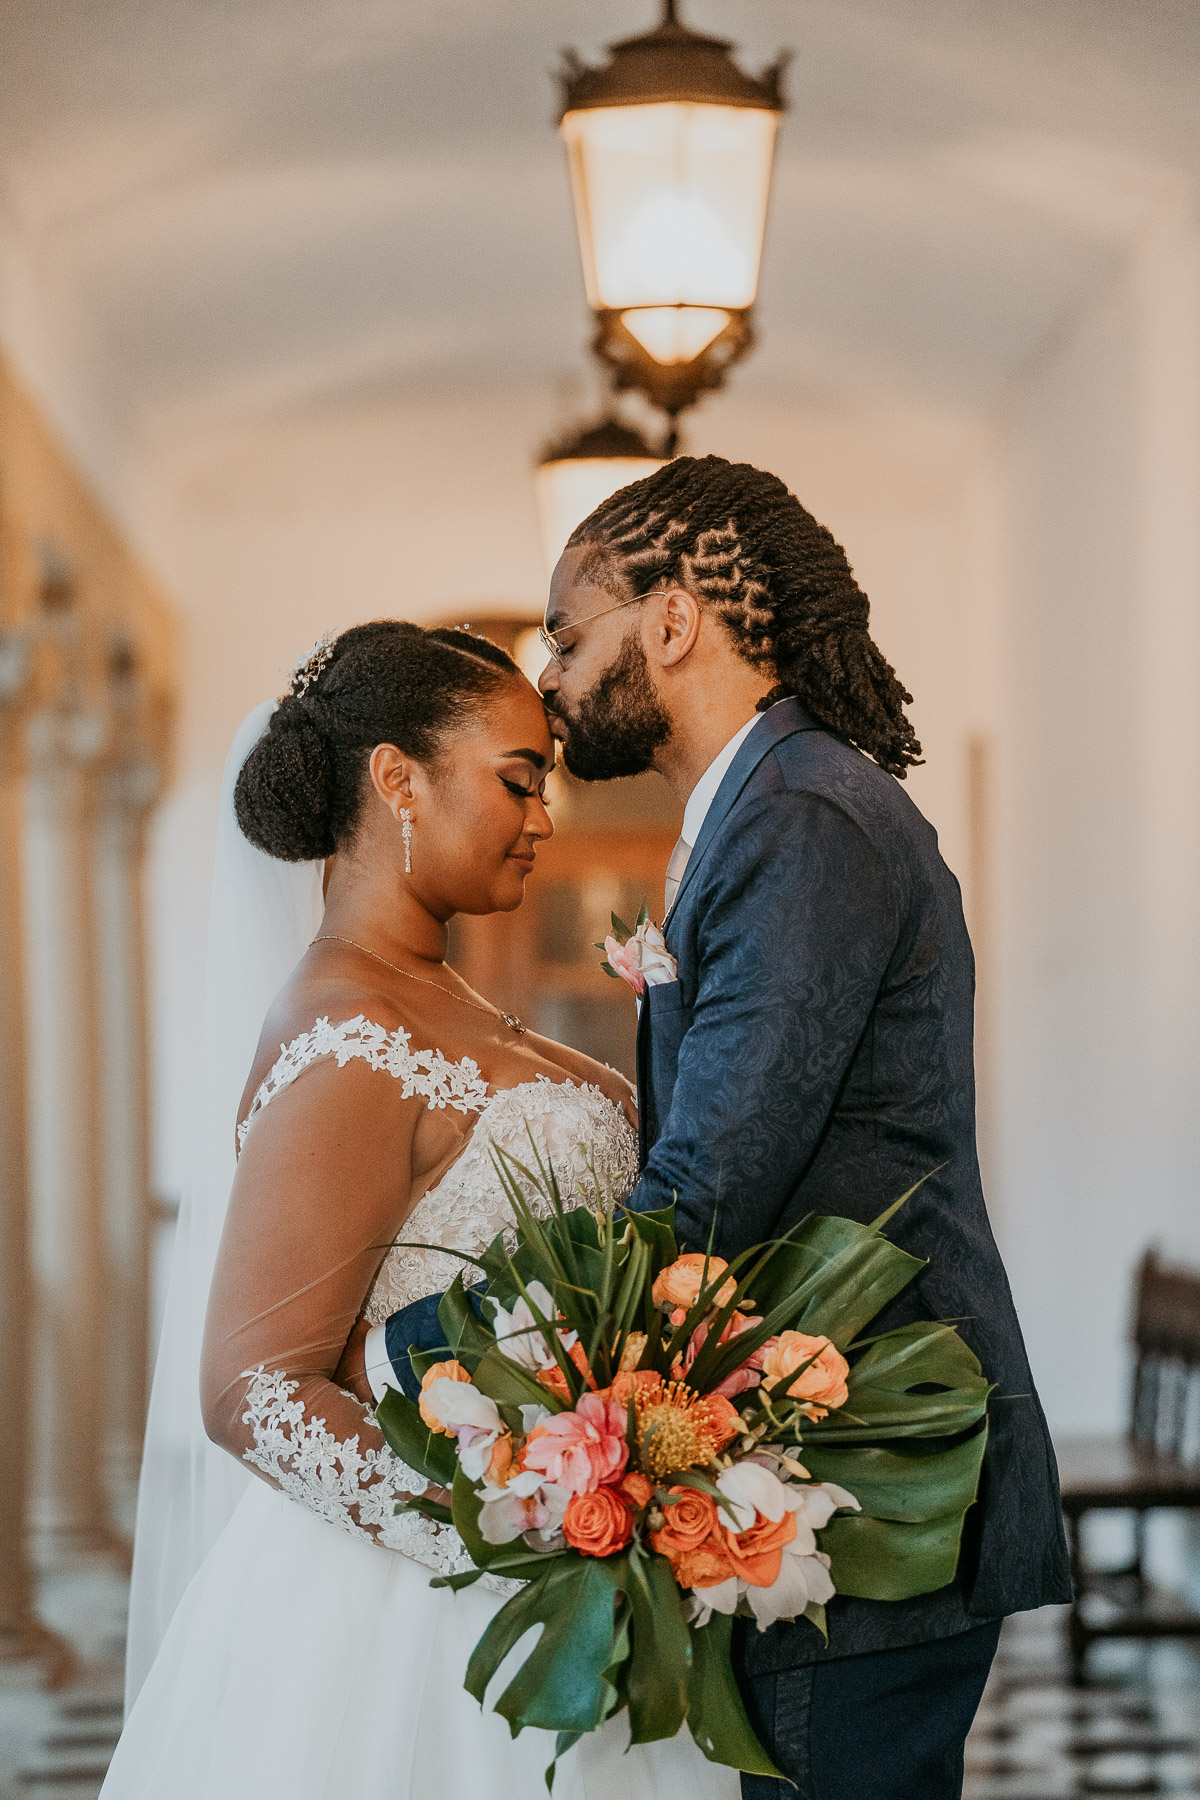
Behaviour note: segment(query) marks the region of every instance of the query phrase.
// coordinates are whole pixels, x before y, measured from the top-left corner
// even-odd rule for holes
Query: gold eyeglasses
[[[578,620],[572,621],[561,629],[574,631],[583,625],[644,600],[655,589],[651,588],[635,595],[628,599]],[[538,637],[543,646],[560,667],[565,666],[564,658],[576,646],[562,646],[559,634],[550,632],[543,626],[538,626]]]

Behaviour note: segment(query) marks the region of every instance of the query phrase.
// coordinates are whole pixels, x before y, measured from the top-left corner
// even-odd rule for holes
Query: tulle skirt
[[[429,1588],[430,1571],[400,1555],[347,1535],[256,1481],[187,1590],[122,1734],[101,1800],[460,1800],[537,1800],[554,1746],[553,1734],[527,1730],[514,1740],[505,1721],[477,1704],[462,1687],[469,1654],[502,1600],[475,1587],[458,1594]],[[569,1751],[558,1767],[554,1800],[739,1800],[738,1774],[706,1760],[685,1730],[672,1742],[628,1748],[627,1718],[622,1715]]]

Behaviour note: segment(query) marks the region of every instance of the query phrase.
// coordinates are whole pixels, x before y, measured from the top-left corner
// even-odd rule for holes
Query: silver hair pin
[[[303,697],[314,684],[332,657],[336,641],[336,634],[331,631],[324,634],[307,654],[298,660],[291,671],[290,693],[295,698]]]

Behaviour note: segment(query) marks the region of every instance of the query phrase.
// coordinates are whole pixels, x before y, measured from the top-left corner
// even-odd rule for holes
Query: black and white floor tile
[[[1093,1649],[1087,1687],[1074,1690],[1066,1679],[1060,1611],[1050,1610],[1010,1620],[968,1747],[964,1800],[1072,1800],[1102,1796],[1171,1796],[1175,1800],[1200,1800],[1200,1655],[1175,1643],[1103,1645]]]
[[[1010,1620],[968,1747],[964,1800],[1094,1800],[1103,1796],[1170,1796],[1174,1800],[1200,1800],[1200,1653],[1177,1645],[1103,1646],[1096,1654],[1089,1686],[1077,1691],[1066,1682],[1060,1614],[1051,1611]],[[92,1569],[49,1583],[42,1606],[48,1622],[71,1639],[80,1656],[74,1678],[58,1694],[20,1685],[0,1689],[0,1800],[96,1800],[120,1729],[125,1583],[117,1572]]]

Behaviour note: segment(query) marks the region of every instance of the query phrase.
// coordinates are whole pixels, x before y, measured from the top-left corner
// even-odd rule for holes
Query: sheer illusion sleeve
[[[333,1524],[446,1570],[469,1566],[456,1533],[413,1514],[396,1515],[396,1504],[427,1485],[389,1450],[370,1413],[331,1378],[384,1254],[410,1209],[412,1141],[417,1121],[426,1106],[474,1113],[480,1101],[469,1080],[438,1080],[410,1058],[406,1036],[353,1020],[336,1043],[323,1049],[289,1046],[259,1097],[243,1145],[210,1296],[201,1375],[205,1425],[212,1438],[292,1499]]]

